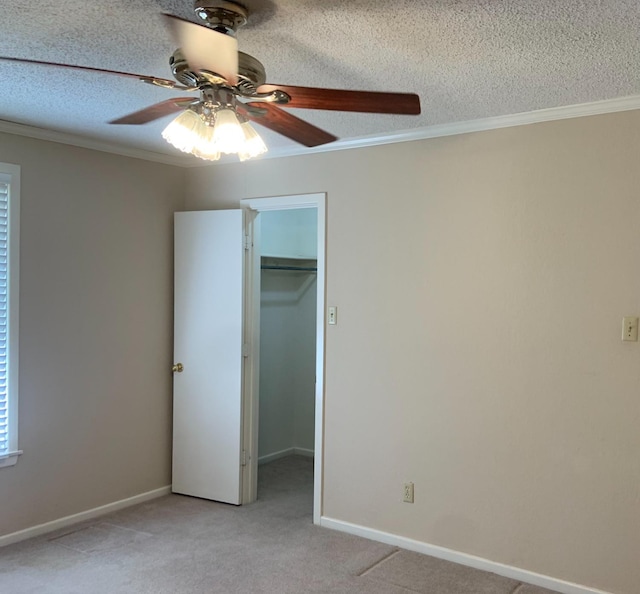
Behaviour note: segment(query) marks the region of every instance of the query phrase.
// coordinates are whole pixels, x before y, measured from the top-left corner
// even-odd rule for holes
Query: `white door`
[[[243,309],[243,216],[241,210],[175,213],[174,298],[174,364],[182,363],[183,371],[174,373],[173,454],[173,492],[234,504],[241,504],[242,377]]]

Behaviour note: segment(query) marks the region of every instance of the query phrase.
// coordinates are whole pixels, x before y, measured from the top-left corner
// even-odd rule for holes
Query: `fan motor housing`
[[[241,5],[235,2],[220,0],[196,0],[194,4],[194,10],[198,18],[205,22],[206,25],[220,32],[234,36],[237,30],[241,27],[246,24],[248,17],[248,11]]]
[[[243,52],[238,52],[238,87],[247,93],[251,93],[266,82],[266,73],[264,67],[261,62],[252,56]],[[205,77],[195,71],[191,70],[188,63],[181,50],[177,49],[171,56],[169,62],[174,78],[184,85],[192,88],[199,87],[202,82],[210,82],[210,80],[204,81]]]
[[[219,32],[235,37],[237,29],[246,24],[248,17],[248,10],[238,3],[226,0],[194,0],[194,10],[198,18],[207,26]],[[251,94],[260,86],[266,82],[266,75],[264,67],[257,59],[243,52],[238,52],[238,81],[237,85],[243,92]],[[170,58],[170,66],[175,79],[189,87],[194,88],[204,84],[224,84],[224,79],[217,80],[208,73],[199,73],[191,70],[188,63],[180,49],[177,49]]]
[[[265,69],[262,63],[254,57],[239,50],[238,55],[239,64],[238,73],[239,83],[238,81],[238,86],[242,88],[247,88],[249,85],[253,90],[266,83],[266,74]]]
[[[174,77],[178,81],[188,87],[198,87],[200,78],[197,73],[191,70],[188,63],[181,50],[177,48],[169,58],[169,64]]]

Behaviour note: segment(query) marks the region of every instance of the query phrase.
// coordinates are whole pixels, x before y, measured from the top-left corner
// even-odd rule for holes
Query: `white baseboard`
[[[385,532],[323,516],[320,520],[320,526],[344,532],[394,546],[474,568],[486,571],[539,587],[546,588],[564,594],[610,594],[610,593],[510,566],[479,557]]]
[[[278,459],[293,455],[294,451],[294,448],[289,448],[284,450],[279,451],[259,457],[258,460],[258,464],[260,465],[274,461]]]
[[[154,499],[171,493],[171,485],[140,494],[132,497],[117,501],[72,515],[61,518],[2,536],[0,536],[0,547],[8,545],[57,530],[80,522],[88,520],[128,507]]]
[[[314,450],[310,449],[294,447],[292,452],[296,455],[313,458],[314,456]]]
[[[309,457],[314,457],[314,451],[309,449],[293,447],[262,456],[258,458],[258,464],[260,465],[274,461],[278,459],[293,455],[299,455]]]

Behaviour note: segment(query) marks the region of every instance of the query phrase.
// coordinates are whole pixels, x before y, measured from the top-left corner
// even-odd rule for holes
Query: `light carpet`
[[[52,533],[0,549],[0,591],[15,594],[166,594],[342,593],[367,594],[553,594],[546,590],[522,584],[514,580],[312,525],[313,475],[312,459],[293,455],[259,467],[259,500],[251,505],[237,507],[179,495],[170,495]]]

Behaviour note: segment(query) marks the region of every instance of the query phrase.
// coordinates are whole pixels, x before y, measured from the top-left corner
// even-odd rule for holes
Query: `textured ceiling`
[[[456,122],[640,94],[640,3],[636,0],[407,0],[383,1],[247,0],[242,3],[250,9],[249,24],[238,32],[239,49],[258,58],[265,66],[269,83],[367,90],[416,92],[421,96],[422,116],[395,116],[297,110],[293,112],[345,140]],[[37,2],[1,0],[0,55],[89,66],[171,78],[167,61],[175,46],[160,14],[165,12],[193,19],[193,0],[41,0]],[[109,126],[105,122],[180,93],[113,76],[0,62],[0,119],[171,155],[180,154],[162,140],[160,133],[170,118],[142,126]],[[298,145],[273,133],[263,134],[273,154]]]

